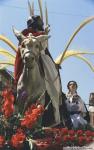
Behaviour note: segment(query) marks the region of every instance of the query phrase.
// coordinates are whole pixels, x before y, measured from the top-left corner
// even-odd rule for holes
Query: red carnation
[[[86,138],[86,140],[87,144],[91,142],[92,142],[92,136],[91,138],[90,136]]]
[[[13,114],[14,110],[14,95],[13,95],[11,90],[7,89],[5,89],[2,93],[2,95],[4,99],[4,103],[2,109],[3,112],[6,118],[8,118]]]
[[[36,123],[37,120],[38,119],[32,116],[26,116],[21,122],[21,126],[29,128],[32,128],[35,123]]]
[[[11,102],[14,102],[14,95],[13,95],[11,90],[10,89],[5,89],[2,93],[3,98],[4,96],[4,101],[6,99],[10,99]]]
[[[83,131],[81,130],[77,130],[77,132],[76,132],[78,136],[83,135]]]
[[[24,140],[25,142],[26,137],[24,133],[22,132],[17,132],[16,134],[12,136],[11,141],[12,146],[16,148],[21,147],[22,147]]]
[[[92,136],[94,136],[94,131],[92,131]]]
[[[85,131],[85,135],[88,136],[92,136],[92,132],[90,130],[86,130],[88,131]]]
[[[70,139],[68,135],[64,135],[63,138],[64,143],[65,142],[69,141],[69,139]]]
[[[23,120],[21,120],[21,125],[22,127],[31,128],[34,126],[40,116],[43,112],[44,111],[44,107],[42,105],[39,105],[35,107],[34,105],[33,110],[31,106],[28,110],[28,111],[25,112],[25,118],[24,116]]]
[[[73,141],[71,142],[75,141],[75,136],[73,135],[74,136],[70,136],[70,141]]]
[[[84,136],[82,136],[78,137],[78,139],[79,145],[83,145],[85,143],[86,139]]]
[[[4,116],[7,118],[9,118],[11,115],[11,113],[12,115],[14,110],[7,110],[4,112]]]
[[[62,134],[63,135],[67,135],[68,133],[68,128],[64,128],[61,130]]]
[[[68,133],[70,135],[74,135],[75,133],[75,131],[73,130],[69,130]]]
[[[27,111],[26,110],[25,115],[28,115],[32,113],[32,110],[36,108],[36,105],[34,104],[32,104],[31,107],[29,107]]]
[[[4,136],[0,136],[0,148],[4,146],[5,142],[5,140]]]

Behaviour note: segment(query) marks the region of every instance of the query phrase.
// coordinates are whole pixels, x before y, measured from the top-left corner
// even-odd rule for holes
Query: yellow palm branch
[[[81,55],[85,55],[86,54],[90,55],[94,55],[94,52],[89,52],[85,51],[83,52],[76,50],[68,50],[65,54],[62,60],[62,64],[63,62],[63,61],[69,57],[74,56],[76,56],[80,54]],[[62,54],[61,54],[56,58],[55,62],[56,64],[60,64],[60,59],[61,61]]]
[[[12,61],[0,61],[0,65],[9,65],[14,66],[14,62]]]
[[[1,48],[0,49],[0,55],[4,55],[4,56],[9,58],[10,59],[15,60],[15,55],[12,54],[5,49]]]
[[[0,55],[5,55],[3,56],[8,57],[9,60],[12,60],[10,61],[0,61],[0,69],[2,69],[8,67],[10,65],[14,66],[15,59],[15,55],[14,55],[9,52],[8,51],[8,50],[1,48],[0,49]],[[6,37],[2,35],[0,35],[0,40],[1,40],[10,46],[15,53],[17,50],[17,49],[13,43]]]
[[[0,40],[4,41],[5,43],[9,45],[12,49],[13,50],[16,52],[17,50],[16,46],[12,43],[9,39],[2,35],[0,35]]]
[[[0,70],[1,70],[7,67],[9,65],[5,64],[0,64]]]
[[[90,17],[85,20],[79,25],[70,38],[68,42],[65,47],[64,52],[63,52],[60,60],[60,64],[61,64],[64,56],[70,45],[74,38],[81,29],[87,24],[94,20],[94,16],[93,16],[91,17]]]
[[[90,67],[93,72],[94,72],[94,65],[92,65],[90,61],[87,60],[89,59],[87,59],[81,55],[78,55],[74,56],[82,60],[86,63],[88,63],[86,64]]]
[[[64,56],[62,62],[66,59],[72,56],[76,57],[82,60],[90,67],[93,72],[94,70],[94,66],[90,63],[92,62],[87,61],[89,60],[81,55],[83,55],[87,54],[92,55],[94,54],[94,52],[85,52],[87,51],[83,52],[71,50],[68,50]],[[60,64],[60,60],[62,56],[62,53],[55,61],[56,64]]]
[[[12,54],[5,49],[1,48],[0,49],[0,55],[4,55],[6,59],[7,56],[8,60],[6,61],[0,61],[0,69],[2,69],[8,67],[10,65],[14,66],[15,59],[15,55]]]

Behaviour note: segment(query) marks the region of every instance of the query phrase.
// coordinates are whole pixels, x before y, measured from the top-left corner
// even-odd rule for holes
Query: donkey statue
[[[45,34],[46,35],[40,35],[36,37],[31,34],[33,33],[28,33],[30,34],[26,37],[20,32],[15,29],[14,28],[14,33],[21,44],[20,45],[20,50],[21,56],[24,66],[23,65],[23,70],[19,78],[17,85],[17,98],[19,109],[19,111],[23,111],[31,104],[36,102],[36,100],[40,100],[41,104],[45,105],[48,98],[49,96],[50,100],[48,106],[51,102],[53,108],[54,120],[53,124],[54,122],[56,124],[60,124],[61,120],[60,119],[60,105],[62,105],[62,90],[61,86],[60,77],[57,69],[56,68],[55,64],[48,55],[45,54],[45,50],[47,46],[47,41],[50,36]],[[51,115],[50,113],[47,119],[44,114],[44,118],[47,124],[43,123],[44,126],[47,126],[52,124],[52,121],[51,123],[48,123],[47,122],[51,121],[51,119],[48,119]],[[22,100],[22,96],[21,96],[23,92],[26,92],[27,96],[25,99],[25,100],[26,101]]]

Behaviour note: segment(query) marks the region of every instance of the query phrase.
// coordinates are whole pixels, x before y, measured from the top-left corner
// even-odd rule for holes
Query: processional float
[[[6,135],[8,134],[11,137],[5,143],[5,140],[3,136],[0,138],[3,139],[2,147],[4,148],[7,145],[13,148],[18,149],[20,144],[22,149],[20,150],[23,150],[26,145],[26,149],[29,150],[33,150],[34,146],[32,145],[37,145],[38,149],[41,145],[45,147],[46,145],[46,148],[52,146],[53,150],[57,145],[58,147],[57,149],[61,148],[64,144],[64,142],[62,146],[62,140],[57,140],[59,136],[59,139],[63,138],[62,133],[64,136],[64,132],[69,133],[68,129],[65,128],[65,129],[61,131],[60,129],[54,130],[50,128],[48,129],[41,129],[39,126],[37,130],[37,126],[33,127],[34,123],[37,121],[44,111],[44,109],[40,103],[38,101],[36,105],[35,104],[27,110],[25,110],[25,109],[27,105],[26,104],[23,108],[22,116],[17,112],[19,114],[15,114],[12,119],[16,119],[16,121],[20,122],[20,129],[18,128],[19,124],[16,124],[14,120],[12,124],[11,121],[6,119],[11,116],[9,110],[8,112],[6,111],[10,104],[13,107],[14,98],[11,92],[6,90],[7,91],[3,92],[4,100],[3,111],[4,115],[2,116],[1,117],[1,121],[2,121],[4,125],[9,125],[10,126],[6,126],[5,126],[4,130]],[[94,20],[94,16],[92,16],[83,21],[77,28],[72,35],[66,45],[65,48],[61,54],[54,60],[54,64],[61,66],[61,65],[64,61],[66,59],[72,56],[76,57],[82,60],[90,67],[93,72],[94,68],[90,61],[82,55],[94,55],[94,52],[71,50],[68,49],[71,43],[79,31],[87,24]],[[44,28],[45,35],[43,35],[39,37],[38,38],[31,34],[30,33],[27,39],[26,39],[21,32],[17,30],[13,27],[13,31],[17,38],[21,40],[22,44],[26,46],[26,48],[27,48],[35,42],[39,44],[41,42],[40,39],[44,40],[45,42],[45,39],[48,47],[49,30],[48,17],[48,13],[47,6],[45,6],[45,30]],[[7,44],[10,48],[11,47],[15,54],[12,54],[7,50],[3,48],[0,48],[0,55],[4,55],[4,57],[9,60],[4,61],[0,61],[0,67],[1,69],[8,66],[14,66],[15,62],[16,54],[18,50],[18,48],[6,37],[2,35],[0,35],[0,40]],[[30,2],[28,2],[30,17],[34,16],[34,3],[30,4]],[[36,136],[40,136],[38,135],[45,136],[49,135],[49,140],[47,141],[46,137],[45,138],[45,140],[41,141],[36,140]],[[41,0],[37,1],[39,2],[40,16],[43,22],[42,4]],[[13,133],[11,133],[11,135],[6,131],[7,127],[10,127],[11,124],[12,125],[13,128]],[[22,91],[21,96],[28,96],[26,95],[26,91]],[[77,147],[79,144],[72,141],[71,144],[73,147],[76,144],[78,144]],[[49,94],[53,101],[53,94],[52,96],[48,89],[47,88]],[[37,99],[39,100],[45,95],[39,95],[41,96]],[[57,103],[54,102],[53,105],[57,110],[57,107],[55,107]],[[81,134],[86,135],[88,134],[85,132],[81,132]],[[72,132],[76,137],[78,133],[73,132]],[[83,145],[86,144],[85,138],[84,141]],[[13,124],[13,123],[16,127],[15,130]],[[51,62],[50,64],[54,67],[54,66]],[[7,108],[6,105],[5,100],[6,102],[7,100]],[[21,102],[20,106],[21,108],[22,100]],[[29,147],[27,143],[27,141],[29,143]],[[35,138],[33,141],[32,137]],[[54,93],[54,89],[52,92]],[[44,133],[44,134],[41,133],[45,132]],[[5,119],[4,117],[5,114]],[[71,136],[71,131],[70,134]],[[54,138],[51,137],[53,136]]]

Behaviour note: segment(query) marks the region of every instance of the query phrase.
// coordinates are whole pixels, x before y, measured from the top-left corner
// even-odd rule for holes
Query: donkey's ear
[[[52,36],[48,35],[40,35],[35,38],[40,42],[42,42],[47,40]]]
[[[19,41],[20,42],[21,42],[26,38],[21,32],[17,30],[13,27],[12,27],[14,35],[16,36]]]

